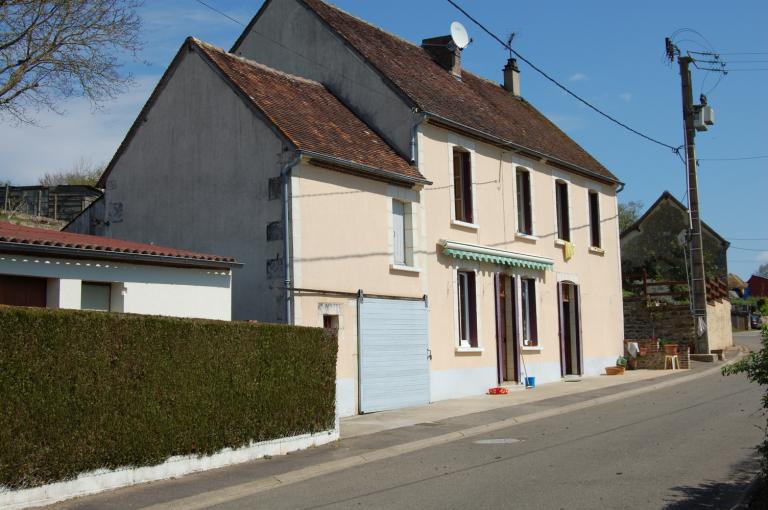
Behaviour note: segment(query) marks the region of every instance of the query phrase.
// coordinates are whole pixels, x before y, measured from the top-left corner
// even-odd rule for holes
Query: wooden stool
[[[669,362],[671,369],[676,370],[674,369],[679,369],[679,360],[678,355],[667,355],[665,356],[664,365],[664,369],[667,369],[668,362]]]

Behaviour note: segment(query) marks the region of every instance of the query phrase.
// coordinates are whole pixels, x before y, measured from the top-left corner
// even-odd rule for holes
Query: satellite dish
[[[450,32],[453,43],[460,49],[463,49],[469,44],[470,40],[468,33],[465,27],[458,21],[453,21],[450,26]]]

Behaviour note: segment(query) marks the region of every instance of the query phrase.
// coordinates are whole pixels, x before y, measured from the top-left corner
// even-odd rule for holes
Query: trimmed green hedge
[[[242,323],[93,312],[0,307],[0,485],[13,488],[29,487],[67,479],[90,469],[154,465],[174,455],[214,453],[226,447],[241,447],[251,442],[333,429],[335,418],[335,376],[337,345],[334,336],[321,329],[277,325]]]

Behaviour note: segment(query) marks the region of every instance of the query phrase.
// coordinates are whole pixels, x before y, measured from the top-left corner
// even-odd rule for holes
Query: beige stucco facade
[[[361,289],[366,293],[415,298],[428,295],[431,400],[436,400],[482,393],[498,383],[497,367],[495,274],[499,273],[535,279],[539,346],[521,350],[520,375],[535,376],[538,383],[561,380],[558,281],[576,283],[581,295],[580,320],[584,375],[598,375],[622,353],[623,328],[616,186],[561,170],[424,122],[418,131],[419,171],[434,184],[411,189],[303,163],[292,170],[291,203],[294,287],[349,293],[347,297],[300,292],[294,296],[295,324],[321,327],[325,313],[339,316],[338,398],[340,415],[355,413],[357,398],[357,333],[356,300],[352,295]],[[440,241],[451,241],[551,259],[552,270],[513,268],[482,262],[458,260],[444,254]],[[477,348],[459,348],[456,269],[476,271]],[[472,162],[473,225],[453,221],[453,147],[468,151]],[[533,236],[517,235],[515,172],[518,166],[531,172]],[[413,259],[409,269],[394,265],[392,199],[407,202],[407,244],[412,245]],[[565,261],[562,243],[556,239],[555,180],[567,182],[573,257]],[[602,249],[590,249],[588,201],[589,190],[599,192]]]

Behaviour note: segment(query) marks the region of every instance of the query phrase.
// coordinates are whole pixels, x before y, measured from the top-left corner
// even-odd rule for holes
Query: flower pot
[[[624,367],[616,366],[613,366],[609,367],[605,367],[606,376],[607,375],[620,375],[624,373]]]
[[[678,354],[678,344],[665,344],[664,347],[665,354],[670,355],[674,355]]]

